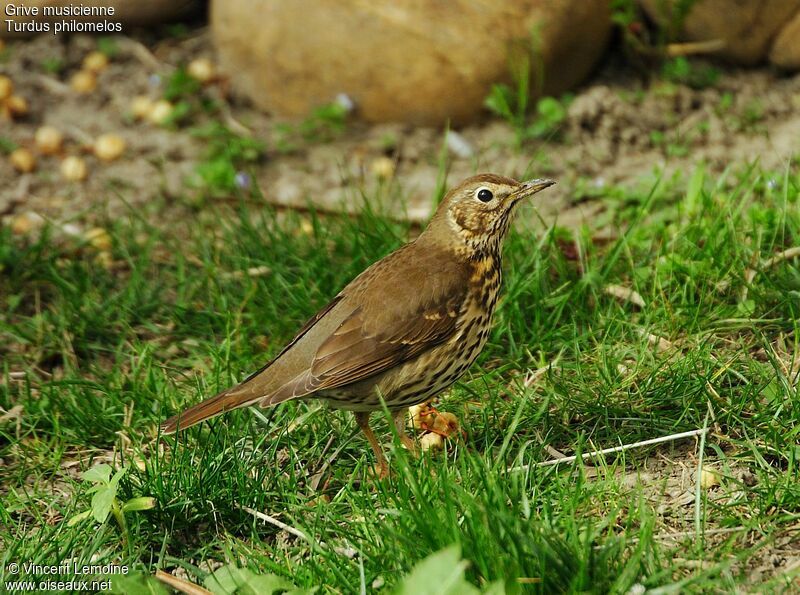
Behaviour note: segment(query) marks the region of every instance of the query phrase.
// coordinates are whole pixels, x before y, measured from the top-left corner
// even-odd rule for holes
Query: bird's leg
[[[389,474],[389,467],[380,445],[374,433],[369,425],[370,412],[354,412],[357,424],[365,435],[374,453],[379,469],[379,479],[387,478]]]
[[[402,443],[411,454],[416,455],[417,453],[417,448],[415,442],[407,435],[405,427],[408,408],[404,408],[393,413],[392,416],[398,435]]]

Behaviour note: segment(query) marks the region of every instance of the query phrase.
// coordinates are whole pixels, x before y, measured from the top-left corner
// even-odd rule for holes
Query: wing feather
[[[398,274],[415,268],[393,265],[384,275],[377,271],[370,276],[369,283],[362,286],[355,282],[351,296],[345,289],[345,298],[359,304],[319,346],[308,369],[273,393],[268,400],[269,404],[323,390],[338,388],[368,379],[417,356],[449,339],[458,332],[458,315],[466,299],[468,278],[465,267],[452,261],[438,269],[423,260],[438,257],[435,253],[417,258],[422,260],[416,270],[427,271],[436,270],[435,274],[422,274],[418,276]]]

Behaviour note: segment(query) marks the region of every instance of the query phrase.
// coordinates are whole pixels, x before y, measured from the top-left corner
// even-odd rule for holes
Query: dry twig
[[[670,57],[677,57],[716,52],[722,49],[726,46],[726,41],[722,39],[709,40],[693,42],[675,43],[668,44],[666,47],[666,54]]]
[[[358,555],[357,550],[349,547],[335,547],[331,548],[324,542],[314,540],[301,531],[267,514],[255,510],[249,507],[243,506],[236,504],[238,508],[252,515],[257,518],[275,526],[307,542],[313,547],[317,547],[323,550],[327,550],[331,549],[337,553],[351,559]]]
[[[157,569],[155,574],[155,578],[179,592],[188,595],[213,595],[212,592],[196,584],[177,577],[160,569]]]
[[[562,463],[567,463],[572,462],[580,458],[584,460],[595,457],[629,450],[635,448],[657,444],[665,442],[678,440],[684,438],[702,435],[708,432],[706,427],[702,429],[694,430],[646,440],[619,446],[598,450],[582,454],[579,458],[577,455],[567,456],[562,458],[535,463],[533,467],[553,466]],[[527,471],[532,465],[524,465],[508,468],[506,472],[512,472]]]

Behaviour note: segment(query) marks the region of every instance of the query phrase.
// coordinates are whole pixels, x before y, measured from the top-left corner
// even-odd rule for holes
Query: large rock
[[[331,102],[341,92],[355,101],[361,117],[369,121],[401,121],[419,124],[463,123],[478,116],[493,82],[510,82],[510,64],[520,63],[521,52],[531,53],[536,91],[553,95],[567,90],[587,75],[603,52],[610,33],[609,0],[398,0],[211,0],[212,31],[221,62],[236,87],[262,108],[283,116],[303,116],[317,106]]]
[[[36,21],[40,23],[61,20],[84,22],[92,22],[107,21],[121,24],[123,33],[130,26],[149,25],[172,21],[188,14],[199,7],[199,0],[81,0],[77,2],[72,0],[0,0],[2,15],[0,19],[0,37],[11,37],[30,34],[38,31],[25,31],[17,33],[9,30],[6,19],[21,23]],[[43,16],[44,7],[78,7],[82,5],[88,7],[112,7],[115,15],[108,17],[99,17],[85,16],[52,18]],[[28,8],[36,7],[40,13],[37,17],[23,16],[21,12],[14,16],[8,14],[9,7],[24,6]],[[53,32],[51,27],[49,34]]]
[[[699,0],[692,5],[683,22],[682,39],[689,41],[723,40],[726,46],[716,54],[740,65],[753,65],[772,57],[770,51],[773,46],[773,40],[785,39],[780,48],[793,46],[795,59],[799,58],[800,42],[796,32],[793,38],[785,38],[784,32],[789,28],[791,19],[800,13],[800,0]],[[661,24],[669,22],[669,14],[676,4],[676,0],[638,0],[649,17]],[[784,53],[779,50],[778,59],[789,61]]]
[[[800,10],[798,12],[782,29],[775,40],[770,51],[769,58],[771,63],[781,68],[792,70],[800,70]]]

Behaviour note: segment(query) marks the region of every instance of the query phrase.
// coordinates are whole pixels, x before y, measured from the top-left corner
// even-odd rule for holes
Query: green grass
[[[742,584],[765,591],[791,590],[799,572],[751,574],[776,549],[795,552],[800,508],[797,377],[800,270],[796,259],[777,262],[748,280],[748,270],[800,242],[800,177],[795,173],[766,172],[755,166],[712,179],[702,173],[611,190],[604,196],[603,235],[552,228],[539,233],[523,225],[507,242],[505,297],[482,359],[438,405],[459,415],[466,434],[441,453],[414,459],[392,448],[393,479],[375,484],[366,479],[374,461],[350,416],[309,403],[289,403],[270,410],[240,410],[177,436],[158,439],[156,425],[177,410],[235,382],[277,352],[301,324],[364,267],[409,239],[414,230],[368,211],[355,219],[276,213],[263,204],[243,201],[236,212],[212,212],[157,228],[137,214],[105,223],[113,240],[111,269],[98,265],[94,249],[50,230],[37,239],[21,239],[0,227],[0,408],[20,415],[0,422],[0,573],[3,582],[27,577],[8,572],[9,563],[127,563],[135,573],[180,572],[201,585],[218,566],[228,564],[323,592],[391,591],[425,557],[453,544],[459,545],[469,583],[498,592],[627,592],[641,585],[656,592],[727,592]],[[100,463],[129,468],[119,481],[117,499],[153,497],[155,508],[126,514],[127,539],[112,516],[102,524],[90,517],[68,526],[69,519],[90,508],[92,495],[78,474]],[[548,446],[570,455],[708,426],[703,443],[687,440],[559,466],[536,467],[534,463],[552,458]],[[266,512],[310,536],[316,546],[254,518],[240,507]],[[635,289],[646,303],[642,309],[606,294],[609,284]],[[707,490],[695,488],[700,462],[719,471],[721,485]],[[526,387],[524,373],[554,364]],[[254,276],[232,274],[265,265],[270,274]],[[389,425],[380,419],[380,432],[391,449]],[[133,593],[131,584],[112,577],[118,589]],[[665,350],[654,347],[654,336],[670,341]]]

